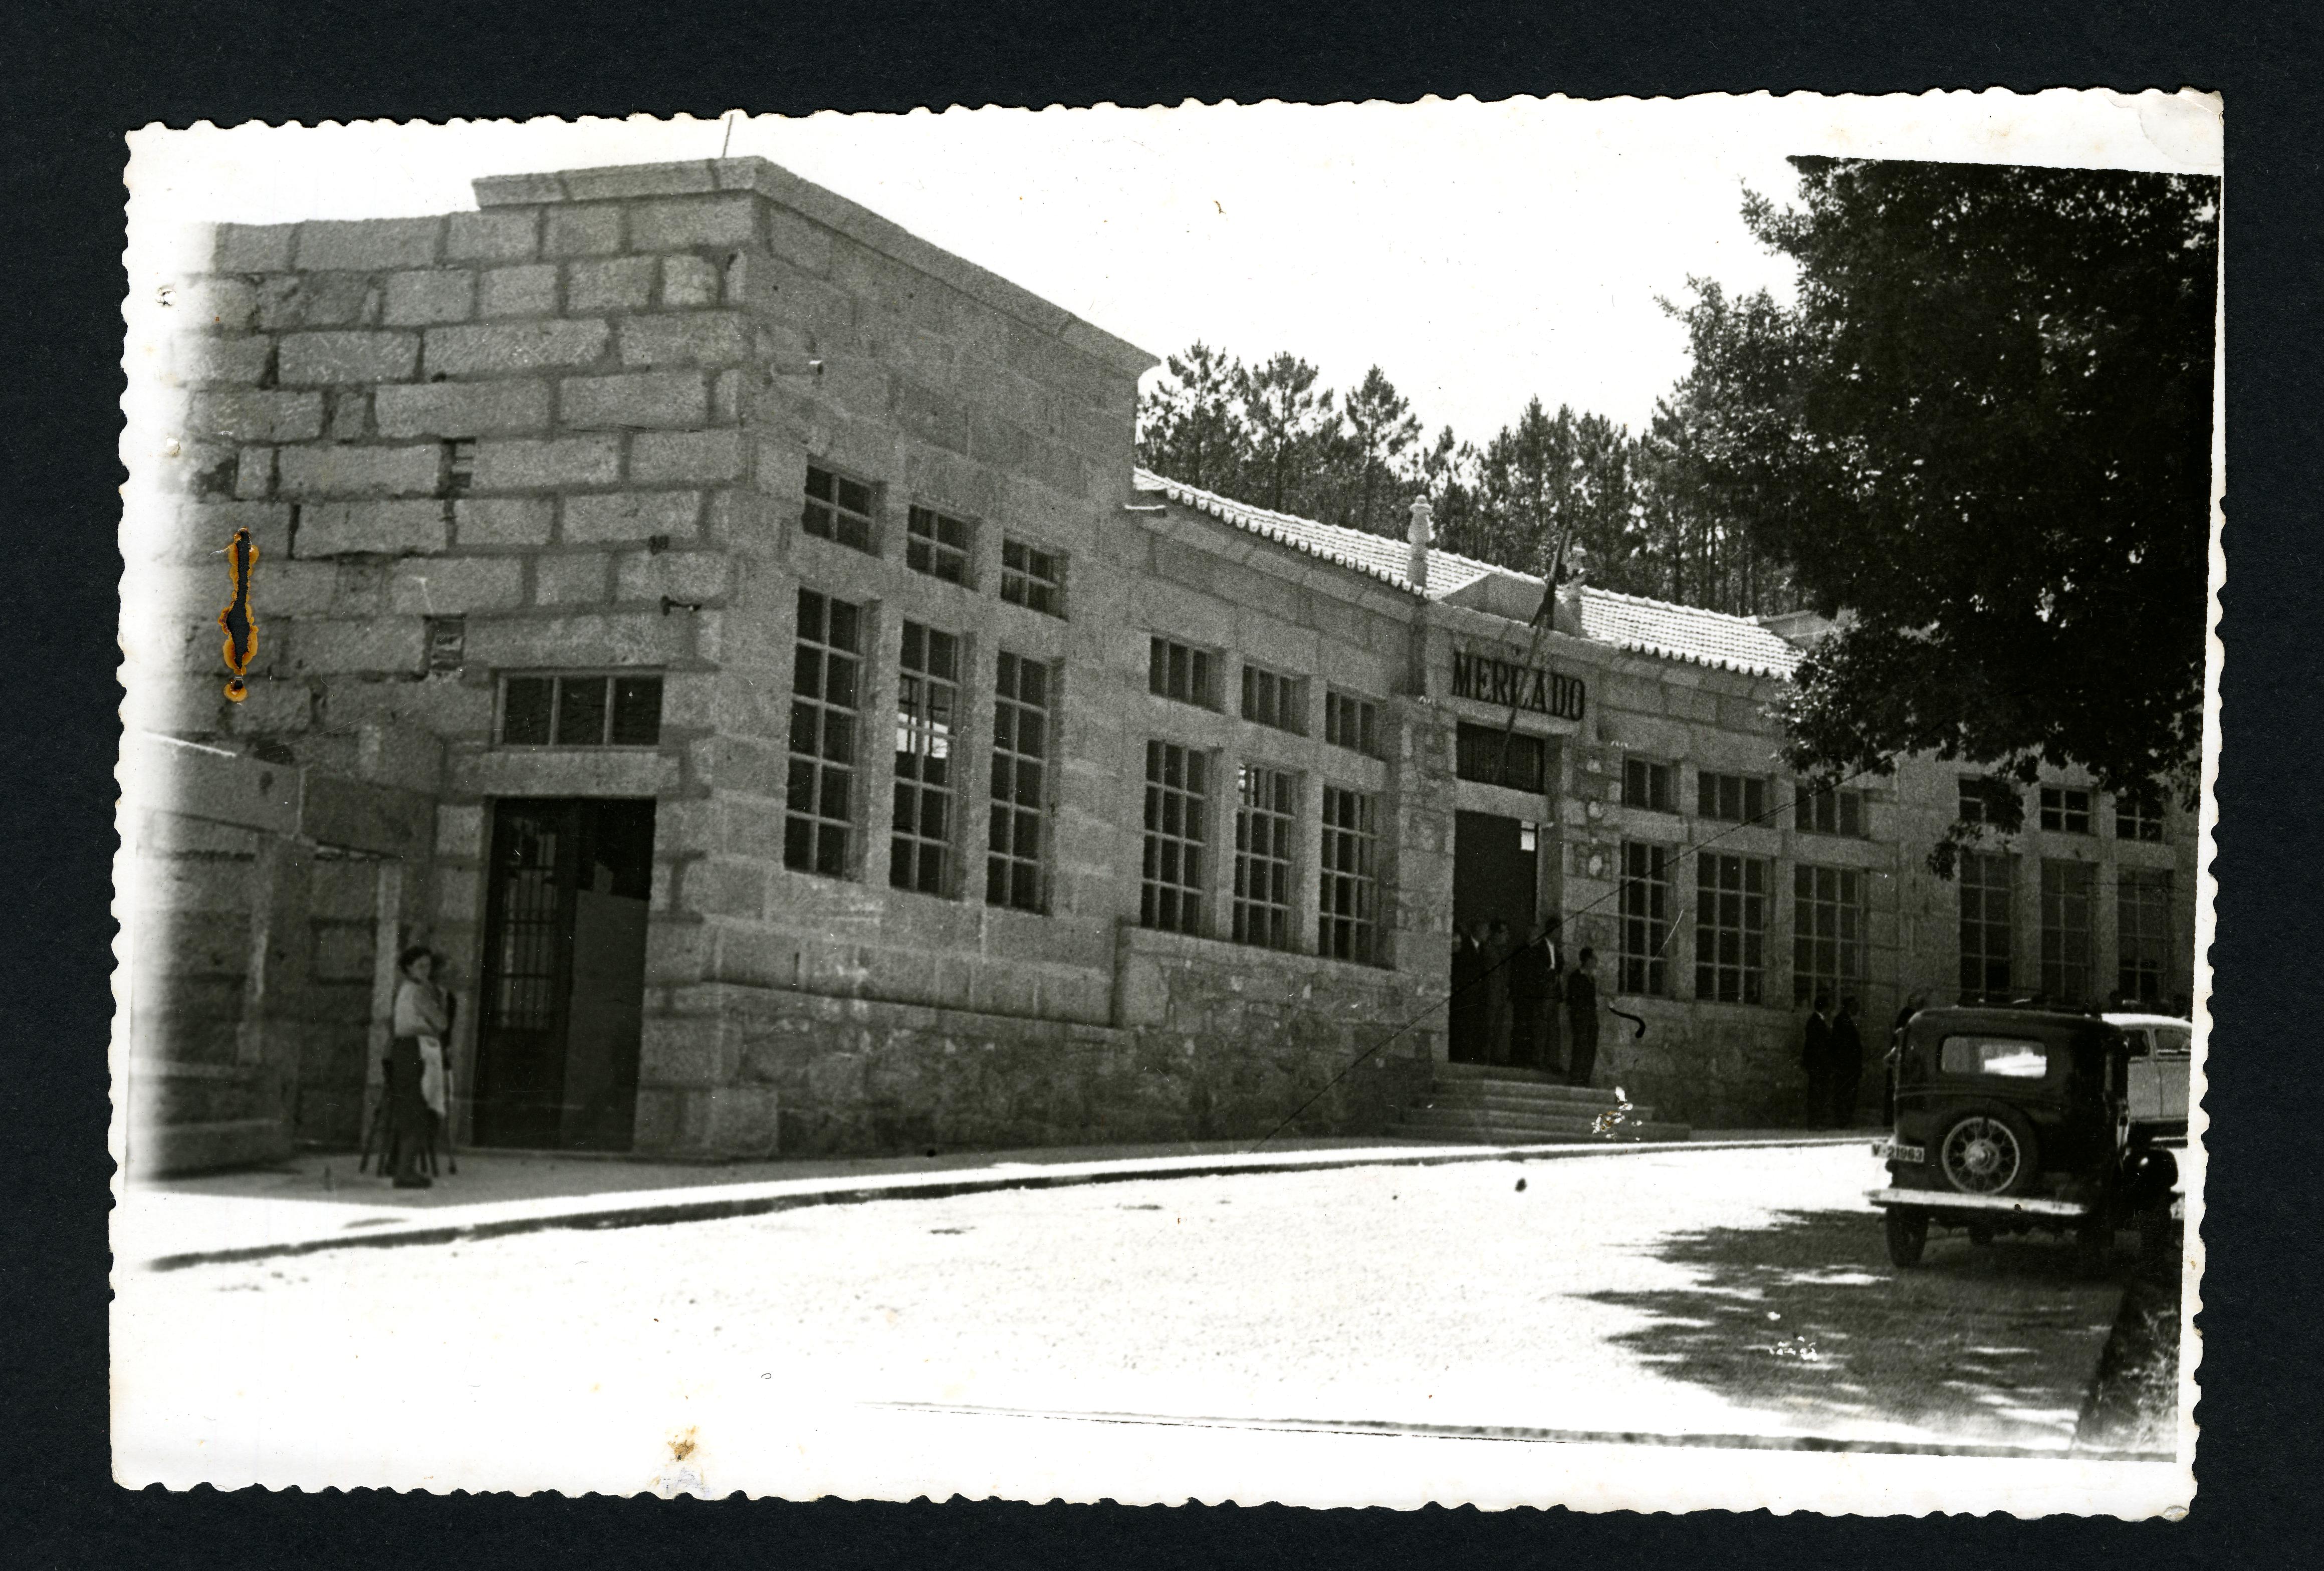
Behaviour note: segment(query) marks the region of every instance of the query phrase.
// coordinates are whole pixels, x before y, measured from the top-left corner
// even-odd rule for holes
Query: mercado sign
[[[1586,699],[1585,684],[1579,679],[1562,676],[1545,669],[1516,665],[1488,656],[1455,651],[1452,661],[1452,696],[1500,707],[1531,710],[1544,715],[1578,722],[1582,718]]]

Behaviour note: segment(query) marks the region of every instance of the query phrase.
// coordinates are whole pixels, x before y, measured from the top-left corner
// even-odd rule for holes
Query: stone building
[[[126,620],[172,636],[130,651],[131,727],[191,745],[210,777],[270,768],[326,804],[361,797],[371,823],[424,822],[424,845],[156,797],[137,818],[152,919],[133,922],[132,1062],[158,1076],[180,1166],[247,1148],[226,1125],[353,1144],[375,1091],[393,948],[424,941],[446,954],[466,1002],[455,1040],[464,1141],[706,1158],[1386,1130],[1451,1054],[1445,1003],[1454,921],[1558,914],[1645,1034],[1609,1031],[1599,1080],[1699,1125],[1789,1120],[1802,997],[1819,984],[1858,993],[1881,1021],[1906,991],[1998,993],[2104,993],[2122,971],[2158,997],[2190,991],[2194,834],[2175,814],[2124,819],[2070,777],[2045,785],[2040,824],[1958,887],[1930,877],[1923,855],[1952,817],[1958,771],[1914,760],[1888,779],[1793,797],[1766,711],[1801,653],[1774,625],[1569,585],[1563,589],[1428,547],[1263,512],[1132,469],[1136,383],[1155,357],[761,160],[742,159],[480,180],[477,210],[427,218],[221,228],[174,351],[182,430],[149,547],[130,550]],[[217,550],[243,528],[258,542],[259,655],[242,704],[220,696]],[[380,860],[319,916],[256,920],[281,873],[350,855]],[[204,1079],[260,1087],[232,1116],[193,1112]],[[230,943],[185,913],[241,903]]]

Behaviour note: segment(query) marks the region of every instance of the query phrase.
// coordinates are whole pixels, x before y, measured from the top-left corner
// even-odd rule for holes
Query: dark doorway
[[[1487,997],[1489,992],[1478,955],[1465,946],[1465,936],[1476,922],[1505,921],[1514,940],[1523,941],[1536,914],[1536,858],[1531,830],[1517,819],[1463,810],[1456,814],[1453,919],[1456,930],[1448,1055],[1453,1061],[1481,1062],[1489,1059]]]
[[[473,1137],[479,1146],[626,1151],[632,1143],[640,1046],[647,920],[650,895],[655,803],[650,800],[504,799],[494,804]]]

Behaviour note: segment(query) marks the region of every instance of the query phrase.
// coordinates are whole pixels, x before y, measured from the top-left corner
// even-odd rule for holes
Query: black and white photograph
[[[152,127],[128,136],[111,1232],[113,1467],[119,1484],[617,1494],[2182,1517],[2194,1499],[2223,553],[2222,101],[2209,92],[1991,91],[1887,97],[1711,97]]]

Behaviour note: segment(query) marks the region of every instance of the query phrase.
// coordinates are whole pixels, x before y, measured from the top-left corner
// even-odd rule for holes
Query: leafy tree
[[[2201,723],[2218,239],[2217,180],[2179,175],[1802,158],[1803,203],[1783,211],[1755,197],[1745,213],[1757,236],[1799,263],[1800,302],[1789,311],[1702,290],[1684,315],[1694,340],[1697,428],[1687,439],[1724,513],[1764,556],[1785,562],[1820,610],[1850,616],[1803,665],[1788,711],[1794,765],[1830,774],[1873,769],[1906,752],[1966,760],[2024,783],[2041,763],[2086,765],[2106,790],[2194,798]],[[1948,871],[1956,831],[1932,864]]]

